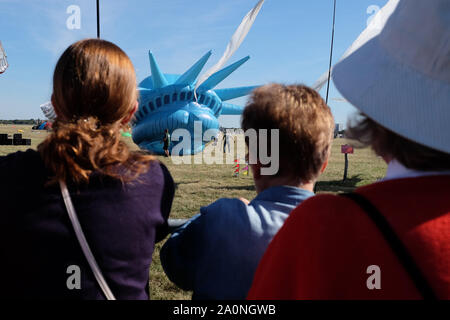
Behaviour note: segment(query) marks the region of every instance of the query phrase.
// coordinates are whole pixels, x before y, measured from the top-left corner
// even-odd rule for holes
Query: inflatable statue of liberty
[[[250,93],[256,86],[221,89],[215,89],[216,86],[248,60],[248,56],[224,68],[223,67],[242,42],[250,29],[264,1],[261,0],[244,18],[231,40],[224,54],[218,63],[204,74],[197,80],[198,76],[211,55],[209,51],[182,75],[164,74],[159,67],[152,52],[149,52],[151,75],[142,81],[139,85],[139,107],[133,123],[132,136],[134,142],[142,149],[148,150],[155,154],[164,155],[162,139],[167,128],[171,134],[177,129],[186,129],[189,133],[190,143],[184,145],[191,146],[182,149],[180,155],[194,154],[202,151],[208,141],[200,139],[200,143],[194,133],[195,124],[201,124],[201,133],[210,130],[219,130],[218,116],[223,115],[241,115],[243,107],[224,102]],[[193,139],[197,139],[196,144]]]
[[[146,149],[156,154],[164,154],[162,139],[166,128],[172,134],[175,129],[186,129],[190,134],[191,140],[191,148],[182,149],[182,154],[194,154],[202,151],[207,141],[203,141],[199,144],[194,144],[194,125],[196,121],[201,123],[201,133],[212,129],[219,130],[218,116],[223,115],[241,115],[242,107],[224,102],[228,100],[249,94],[256,87],[244,87],[214,90],[214,87],[250,58],[242,59],[210,76],[206,81],[195,90],[196,79],[211,54],[210,51],[182,75],[175,75],[163,74],[158,67],[152,53],[150,53],[151,76],[143,80],[139,85],[139,108],[136,114],[132,132],[133,141],[142,149]]]

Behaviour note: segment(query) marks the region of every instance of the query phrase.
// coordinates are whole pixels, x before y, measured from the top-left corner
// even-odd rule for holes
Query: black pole
[[[100,15],[99,0],[96,0],[97,8],[97,38],[100,38]]]
[[[334,39],[335,27],[336,7],[336,0],[334,0],[333,18],[332,29],[332,36],[331,43],[330,56],[329,67],[328,78],[327,87],[326,98],[326,102],[328,105],[329,90],[331,75],[332,60],[333,56]]]
[[[348,163],[348,155],[349,154],[345,153],[345,163],[344,174],[343,181],[346,181],[347,179]]]

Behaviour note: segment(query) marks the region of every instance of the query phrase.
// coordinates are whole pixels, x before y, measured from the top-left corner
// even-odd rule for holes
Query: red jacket
[[[248,299],[422,299],[416,287],[372,220],[350,199],[334,195],[322,194],[307,200],[294,210],[270,244],[257,269]],[[425,177],[390,180],[359,188],[355,191],[362,194],[376,206],[405,245],[436,295],[439,299],[450,299],[450,176],[429,176]],[[368,274],[366,269],[373,264],[379,266],[381,273],[381,289],[368,289],[366,282],[372,273]]]

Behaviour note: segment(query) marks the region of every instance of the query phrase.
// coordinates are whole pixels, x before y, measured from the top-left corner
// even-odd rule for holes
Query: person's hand
[[[249,203],[250,201],[245,198],[241,197],[237,198],[244,203],[244,204],[249,205]]]

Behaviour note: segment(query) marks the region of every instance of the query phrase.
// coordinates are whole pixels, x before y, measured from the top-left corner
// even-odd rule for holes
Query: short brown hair
[[[125,181],[132,180],[148,169],[148,164],[153,158],[147,155],[130,152],[127,146],[121,139],[120,129],[126,125],[120,122],[133,110],[137,100],[136,81],[134,68],[128,56],[118,47],[110,42],[97,39],[87,39],[75,43],[68,47],[58,61],[54,72],[52,101],[57,117],[53,125],[53,132],[37,147],[47,168],[55,174],[50,182],[55,182],[60,179],[73,181],[77,183],[88,182],[90,174],[95,171]],[[117,165],[121,165],[120,174]]]
[[[450,154],[435,150],[407,139],[380,125],[370,118],[363,114],[359,114],[357,118],[354,118],[349,121],[345,134],[347,138],[358,141],[362,147],[371,146],[377,155],[384,157],[390,157],[394,158],[408,168],[424,171],[442,171],[450,169]]]
[[[279,138],[280,166],[279,175],[290,175],[304,182],[310,182],[317,178],[323,165],[330,153],[332,137],[334,130],[334,121],[330,109],[316,91],[303,85],[292,85],[270,84],[254,90],[243,113],[242,126],[243,130],[254,129],[279,129]]]

